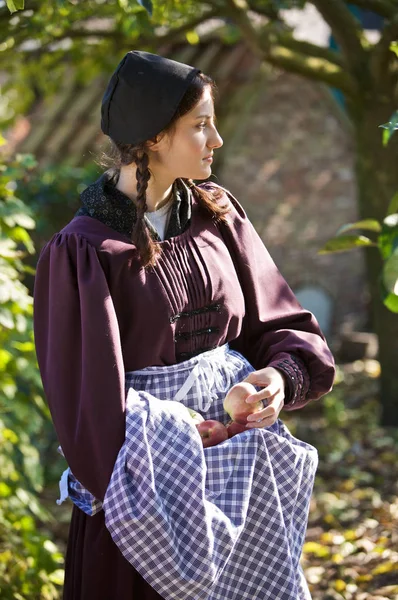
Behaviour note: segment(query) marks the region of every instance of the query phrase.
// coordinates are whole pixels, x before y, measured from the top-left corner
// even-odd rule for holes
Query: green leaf
[[[22,504],[25,507],[44,522],[50,521],[52,517],[48,510],[42,505],[38,501],[37,497],[23,488],[16,488],[15,494]]]
[[[385,284],[383,274],[384,276],[384,272],[382,272],[379,277],[379,284],[381,296],[384,304],[391,312],[398,313],[398,295],[388,291]]]
[[[152,1],[150,0],[137,0],[138,4],[145,8],[150,16],[152,16],[153,12],[153,8]]]
[[[29,215],[22,213],[15,213],[2,218],[8,227],[13,227],[17,225],[23,228],[28,229],[35,229],[35,221]]]
[[[57,570],[50,574],[49,576],[49,580],[53,583],[57,585],[63,585],[64,581],[64,570],[62,569],[57,569]]]
[[[384,265],[382,275],[384,284],[387,291],[396,295],[398,295],[398,249],[397,247],[387,260]]]
[[[378,237],[378,245],[383,259],[386,260],[390,257],[398,244],[398,213],[394,213],[387,216],[383,221],[382,231]]]
[[[391,293],[386,296],[383,299],[384,304],[391,312],[398,313],[398,295]]]
[[[390,131],[388,129],[384,129],[382,133],[382,142],[383,146],[387,146],[391,135]]]
[[[31,255],[35,253],[35,249],[34,245],[30,236],[26,230],[23,226],[14,227],[10,233],[10,237],[12,237],[16,242],[20,242],[24,244],[25,247]],[[33,220],[33,227],[29,225],[28,219],[31,219],[26,214],[23,217],[26,229],[28,226],[33,229],[36,226]]]
[[[363,247],[376,246],[375,242],[364,236],[346,235],[344,236],[340,236],[330,239],[321,250],[318,251],[318,254],[323,254],[346,251],[359,247]]]
[[[15,326],[14,320],[12,312],[8,309],[6,308],[2,308],[0,312],[0,325],[8,329],[13,329]]]
[[[192,45],[196,45],[198,44],[200,40],[199,36],[196,31],[192,30],[194,31],[188,31],[186,34],[186,38],[189,44]]]
[[[398,227],[398,213],[391,213],[383,220],[383,224],[388,227],[391,228],[393,228]]]
[[[24,7],[24,0],[6,0],[7,6],[11,13],[15,12],[18,10],[22,10]]]
[[[57,546],[50,540],[46,540],[43,545],[44,549],[48,552],[51,553],[56,553],[58,550]]]
[[[12,346],[12,347],[17,349],[20,352],[33,352],[35,348],[35,346],[34,342],[30,341],[25,341],[23,342],[14,342]]]
[[[39,165],[33,154],[18,154],[20,153],[16,154],[16,159],[20,164],[23,168],[32,169]]]
[[[12,491],[12,490],[6,483],[2,482],[0,482],[0,497],[5,498],[3,497],[8,497],[11,495]]]
[[[0,370],[5,370],[12,357],[11,353],[7,350],[0,348]]]
[[[340,235],[340,234],[350,230],[357,229],[370,230],[368,231],[380,232],[382,228],[380,222],[374,219],[367,219],[364,220],[346,224],[340,227],[336,234],[336,235]]]
[[[397,130],[398,130],[398,109],[392,116],[390,121],[381,125],[379,125],[379,127],[384,129],[383,136],[383,145],[387,145],[393,133]]]
[[[398,58],[398,42],[396,41],[395,41],[390,44],[390,50],[396,54]]]
[[[6,428],[5,427],[2,431],[2,436],[4,440],[6,440],[10,441],[10,443],[15,445],[19,440],[19,439],[16,433],[10,429]]]
[[[398,191],[393,197],[390,203],[387,211],[387,215],[390,215],[394,213],[398,213]]]

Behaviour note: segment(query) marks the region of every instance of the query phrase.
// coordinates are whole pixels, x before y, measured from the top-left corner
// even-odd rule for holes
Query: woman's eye
[[[202,128],[206,126],[206,123],[201,123],[197,126],[200,128]]]

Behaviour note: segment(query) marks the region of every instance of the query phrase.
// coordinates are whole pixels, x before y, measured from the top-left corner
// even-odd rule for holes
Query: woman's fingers
[[[268,427],[275,423],[284,405],[284,387],[285,383],[283,377],[279,371],[272,367],[266,367],[258,371],[254,371],[248,375],[244,381],[263,388],[259,391],[247,397],[246,402],[250,404],[260,401],[266,401],[266,406],[261,410],[247,417],[247,423],[246,428],[257,428]]]
[[[247,421],[250,422],[254,422],[268,418],[272,418],[279,413],[278,412],[276,407],[273,403],[268,406],[264,407],[265,408],[252,414],[247,417]]]
[[[268,375],[259,371],[253,371],[242,381],[250,383],[253,385],[263,386],[268,385],[271,381],[271,377]]]
[[[270,419],[265,419],[261,421],[257,422],[251,422],[246,425],[246,429],[259,428],[269,427],[275,423],[276,419],[274,419],[268,418]]]
[[[264,384],[268,387],[265,387],[261,390],[251,395],[246,398],[246,402],[250,403],[254,403],[264,399],[268,399],[274,396],[281,389],[277,382],[272,382],[268,384]]]
[[[258,401],[260,399],[272,397],[280,390],[284,391],[285,383],[283,376],[278,370],[272,367],[266,367],[266,368],[256,371],[251,372],[243,381],[250,383],[253,385],[264,388],[264,389],[250,396],[246,399],[249,403]]]
[[[269,402],[269,404],[263,409],[257,412],[252,414],[247,417],[247,421],[248,423],[246,427],[249,428],[258,427],[256,428],[266,427],[272,425],[278,418],[279,414],[283,407],[284,401],[284,397],[282,393],[277,393]]]

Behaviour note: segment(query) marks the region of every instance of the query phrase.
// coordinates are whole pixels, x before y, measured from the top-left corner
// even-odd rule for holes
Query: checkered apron
[[[149,367],[143,370],[126,373],[126,438],[115,463],[113,473],[102,505],[68,473],[68,493],[74,502],[89,514],[104,510],[106,527],[123,555],[155,590],[166,600],[307,600],[311,598],[299,562],[306,531],[310,499],[318,461],[316,448],[293,437],[280,419],[269,428],[248,430],[216,446],[204,449],[198,432],[185,406],[200,412],[206,419],[229,420],[221,404],[230,387],[244,378],[254,369],[242,356],[225,345],[178,364],[167,367]]]

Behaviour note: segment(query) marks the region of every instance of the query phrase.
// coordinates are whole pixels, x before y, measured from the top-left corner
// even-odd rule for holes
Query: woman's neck
[[[171,198],[173,191],[173,183],[170,184],[170,180],[167,184],[156,180],[151,175],[146,192],[146,203],[148,208],[148,212],[153,212],[163,207]],[[116,188],[126,195],[136,204],[137,191],[136,168],[132,164],[127,166],[121,166],[120,173]]]

